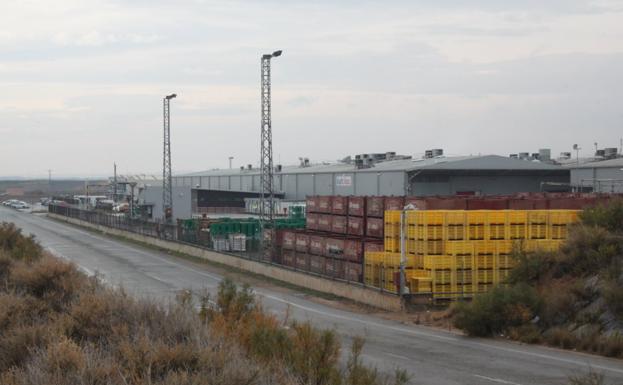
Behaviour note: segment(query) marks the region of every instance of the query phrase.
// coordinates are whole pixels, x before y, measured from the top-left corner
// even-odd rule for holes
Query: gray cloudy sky
[[[110,175],[115,160],[121,173],[161,173],[162,96],[173,91],[179,94],[172,107],[172,145],[174,173],[228,166],[228,156],[235,156],[234,166],[259,162],[259,58],[262,53],[282,48],[285,54],[273,62],[273,130],[276,161],[290,165],[303,155],[314,161],[334,160],[353,153],[395,151],[419,156],[426,148],[441,147],[449,154],[507,153],[551,147],[554,154],[569,150],[576,141],[589,153],[595,141],[601,146],[618,146],[623,133],[623,1],[549,0],[345,1],[77,0],[5,0],[0,20],[0,175],[46,176],[48,167],[57,175]]]

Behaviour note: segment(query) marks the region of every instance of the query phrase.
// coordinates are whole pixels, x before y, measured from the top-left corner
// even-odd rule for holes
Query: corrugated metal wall
[[[464,192],[471,191],[486,195],[509,194],[520,192],[537,192],[541,191],[541,182],[569,183],[569,177],[565,176],[513,175],[430,175],[428,176],[416,177],[411,183],[411,187],[412,195],[422,196],[439,195],[454,195],[459,192]]]
[[[571,182],[574,187],[579,187],[581,186],[594,188],[595,191],[600,192],[614,192],[619,193],[623,192],[623,184],[619,181],[623,180],[623,170],[618,167],[611,167],[607,168],[589,168],[571,169]]]
[[[173,215],[174,219],[182,218],[183,219],[191,217],[192,207],[192,195],[190,186],[173,186]],[[140,199],[140,203],[153,204],[153,219],[157,220],[163,217],[162,206],[162,186],[146,186],[141,195]],[[191,179],[188,179],[187,183],[191,183]]]
[[[518,192],[539,192],[541,182],[569,183],[569,177],[564,175],[517,175],[500,175],[500,172],[476,172],[472,171],[472,175],[456,175],[449,172],[436,174],[432,173],[418,175],[410,179],[411,189],[407,189],[409,177],[402,171],[393,171],[389,172],[357,172],[281,174],[275,176],[275,187],[281,192],[285,193],[285,199],[303,200],[307,195],[407,195],[410,191],[411,195],[453,195],[458,192],[473,191],[488,195],[497,194],[508,194]],[[240,175],[192,177],[175,177],[174,186],[196,187],[199,183],[203,189],[209,189],[231,191],[260,192],[260,175],[240,173]],[[609,174],[602,177],[618,178]],[[415,175],[419,172],[415,171],[408,175]],[[623,178],[623,172],[619,177]]]

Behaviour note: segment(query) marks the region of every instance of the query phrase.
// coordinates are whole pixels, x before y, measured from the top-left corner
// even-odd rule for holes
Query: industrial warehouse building
[[[277,167],[274,185],[279,197],[286,200],[302,200],[309,195],[406,195],[410,196],[453,195],[492,195],[542,191],[549,186],[569,185],[570,169],[544,162],[516,159],[494,155],[456,157],[433,157],[422,159],[405,159],[378,161],[363,165],[359,162],[312,165],[305,163],[298,166]],[[179,218],[189,218],[189,214],[201,212],[202,207],[244,207],[244,197],[258,197],[260,190],[260,169],[248,167],[243,169],[212,170],[173,177],[174,199],[174,217]],[[151,186],[145,186],[140,203],[153,206],[153,218],[161,217],[162,187],[155,183]]]
[[[573,189],[577,191],[590,192],[617,193],[623,193],[623,158],[614,158],[614,159],[594,161],[576,164],[568,164],[567,166],[570,170],[570,178]]]

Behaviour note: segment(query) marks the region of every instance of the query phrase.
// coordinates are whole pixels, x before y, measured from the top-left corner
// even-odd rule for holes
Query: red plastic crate
[[[333,196],[332,198],[331,209],[332,214],[339,215],[347,215],[348,213],[348,197],[346,196]]]
[[[329,257],[333,257],[341,259],[344,259],[345,238],[326,237],[325,240],[325,249],[324,256]]]
[[[363,259],[363,242],[359,239],[347,239],[344,243],[344,259],[355,262],[361,262]]]
[[[285,230],[283,236],[283,240],[282,245],[283,249],[285,249],[294,250],[296,246],[296,232],[291,230]]]
[[[387,196],[389,197],[385,197],[385,210],[401,210],[404,208],[405,204],[405,198],[401,196]]]
[[[321,235],[311,235],[310,237],[309,252],[311,254],[318,255],[322,255],[324,254],[325,246],[325,237]]]
[[[356,217],[350,216],[352,217],[348,217],[348,227],[347,234],[362,237],[365,235],[365,222],[366,222],[364,217]]]
[[[366,199],[366,212],[367,216],[372,217],[378,217],[382,218],[384,214],[385,208],[385,197],[381,196],[367,196]]]
[[[384,246],[383,241],[375,240],[365,240],[364,243],[364,253],[367,252],[383,252],[384,250]]]
[[[310,256],[306,253],[301,253],[297,252],[296,255],[295,260],[296,262],[295,267],[298,269],[308,271],[309,269],[309,262]]]
[[[384,219],[380,218],[368,217],[366,223],[366,236],[368,237],[383,238],[384,234]]]
[[[332,215],[331,231],[335,233],[341,234],[345,234],[347,233],[348,225],[348,217],[344,216],[334,215],[333,217]]]
[[[349,281],[362,282],[362,276],[363,268],[361,263],[345,262],[345,279]]]
[[[318,208],[318,197],[316,196],[307,196],[306,199],[306,213],[312,213],[317,212]]]
[[[310,238],[309,234],[300,232],[296,234],[296,239],[295,250],[298,252],[308,253],[309,249]]]
[[[348,200],[348,214],[351,216],[357,216],[361,217],[365,216],[366,212],[366,201],[365,197],[357,196],[350,196]]]
[[[344,261],[339,259],[333,258],[325,258],[325,275],[330,277],[342,279],[344,278]]]
[[[503,210],[508,209],[508,199],[490,198],[475,198],[467,200],[467,210]]]
[[[309,258],[309,271],[319,274],[324,274],[325,272],[325,258],[322,256],[314,255],[310,255]]]
[[[318,212],[329,214],[331,213],[332,209],[332,196],[318,196],[317,199],[318,199],[317,208]]]
[[[282,252],[282,264],[287,266],[294,267],[295,267],[296,263],[296,253],[292,250],[283,249]]]
[[[318,224],[319,216],[321,214],[313,213],[308,213],[306,216],[306,228],[310,230],[319,230]]]
[[[332,221],[333,217],[329,214],[320,214],[318,217],[318,230],[322,231],[331,232],[332,230]]]
[[[404,201],[405,206],[407,205],[411,205],[420,210],[426,210],[428,209],[427,200],[423,198],[413,197],[406,197]]]

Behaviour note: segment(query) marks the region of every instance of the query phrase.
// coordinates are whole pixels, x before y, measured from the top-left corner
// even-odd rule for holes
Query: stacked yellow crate
[[[450,299],[486,291],[493,285],[504,281],[513,265],[512,253],[514,249],[530,252],[541,251],[556,251],[567,236],[569,224],[577,221],[579,211],[573,210],[476,210],[472,211],[454,210],[415,210],[405,212],[405,251],[408,258],[406,280],[412,293],[431,293],[434,297]],[[400,211],[385,211],[385,253],[366,253],[366,280],[367,284],[395,291],[394,273],[399,270],[400,252]]]

